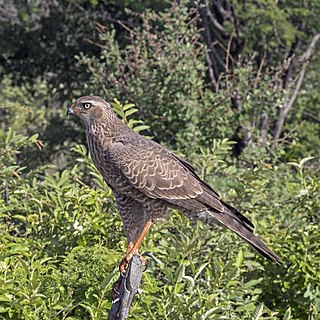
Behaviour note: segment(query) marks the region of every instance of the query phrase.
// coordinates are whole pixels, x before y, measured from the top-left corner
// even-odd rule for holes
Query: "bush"
[[[85,94],[98,94],[113,102],[113,108],[124,122],[136,131],[160,141],[193,164],[199,173],[226,201],[235,206],[255,224],[257,234],[284,260],[281,267],[267,261],[229,231],[189,220],[173,209],[165,222],[153,226],[141,248],[150,265],[143,275],[142,294],[135,300],[130,313],[130,319],[282,319],[317,320],[320,312],[319,191],[319,93],[317,43],[309,47],[318,31],[319,2],[266,1],[262,2],[226,1],[135,2],[130,0],[103,2],[81,0],[62,3],[30,1],[26,7],[16,1],[9,1],[1,7],[2,43],[0,94],[1,99],[0,154],[0,319],[107,319],[111,304],[110,291],[118,273],[118,264],[124,253],[126,241],[114,197],[88,156],[83,129],[76,122],[65,119],[65,109],[75,98]],[[280,140],[273,133],[284,105],[294,94],[300,75],[306,75],[292,108],[286,116]],[[307,61],[303,58],[309,49],[316,53]]]
[[[311,158],[278,166],[261,162],[253,169],[247,168],[239,169],[224,160],[230,152],[232,143],[225,141],[214,141],[211,148],[204,149],[197,162],[199,171],[214,186],[218,186],[224,198],[236,205],[257,225],[257,232],[283,259],[283,266],[277,266],[265,260],[233,234],[220,228],[212,229],[198,222],[191,221],[174,211],[170,214],[168,222],[153,226],[142,248],[150,263],[148,269],[143,275],[142,296],[135,301],[131,311],[131,319],[151,318],[176,319],[182,318],[203,319],[231,318],[236,319],[316,319],[319,311],[319,280],[318,264],[319,250],[316,244],[319,239],[318,217],[313,214],[319,207],[319,180],[312,174],[318,162]],[[84,146],[75,146],[76,163],[69,169],[59,172],[53,167],[41,167],[31,170],[20,166],[15,157],[24,148],[32,148],[39,143],[36,136],[28,138],[9,130],[2,145],[0,176],[4,182],[1,192],[4,196],[1,201],[1,315],[3,319],[107,319],[107,311],[111,304],[109,293],[113,282],[117,276],[117,266],[125,247],[124,235],[113,196],[94,166]],[[133,106],[121,106],[118,102],[115,107],[123,115]]]

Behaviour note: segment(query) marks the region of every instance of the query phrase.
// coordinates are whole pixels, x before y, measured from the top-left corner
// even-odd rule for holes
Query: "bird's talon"
[[[127,270],[129,266],[129,263],[131,259],[130,257],[130,260],[128,260],[126,256],[122,259],[122,260],[119,266],[119,270],[122,276],[125,277]]]
[[[145,259],[143,256],[140,256],[141,262],[144,267],[147,263],[146,257]]]
[[[148,261],[148,260],[141,256],[142,264],[144,267],[143,273],[144,272],[148,269],[149,262]]]
[[[120,293],[120,287],[122,278],[121,275],[117,281],[113,283],[111,295],[112,301],[114,301],[118,298],[117,297]]]

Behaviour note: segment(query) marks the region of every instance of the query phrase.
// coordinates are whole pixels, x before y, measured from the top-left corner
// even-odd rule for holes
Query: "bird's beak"
[[[72,106],[68,107],[67,112],[67,116],[68,118],[70,114],[74,114],[75,113],[73,109],[74,105],[70,105]]]

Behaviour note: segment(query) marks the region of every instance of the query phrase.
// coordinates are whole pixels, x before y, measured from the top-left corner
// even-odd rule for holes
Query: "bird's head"
[[[67,116],[74,115],[78,116],[85,125],[88,126],[93,123],[100,122],[105,122],[109,119],[117,118],[116,117],[111,108],[110,104],[100,97],[98,96],[84,96],[77,99],[74,104],[69,107],[67,111]]]

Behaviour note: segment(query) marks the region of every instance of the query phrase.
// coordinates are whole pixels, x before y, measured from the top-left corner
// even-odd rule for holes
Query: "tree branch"
[[[134,296],[138,293],[139,287],[141,283],[142,273],[142,263],[140,255],[134,255],[129,264],[128,270],[124,276],[121,273],[119,279],[114,285],[112,295],[112,306],[109,312],[108,320],[123,320],[127,319],[128,315]]]
[[[207,0],[205,0],[206,11],[208,16],[212,23],[214,27],[222,33],[226,32],[225,31],[225,29],[223,25],[219,23],[217,19],[215,18],[210,9],[209,1]]]
[[[279,137],[280,137],[285,119],[288,113],[292,107],[297,97],[301,87],[305,74],[307,65],[315,47],[320,38],[320,32],[313,37],[313,38],[305,52],[299,60],[302,61],[302,66],[301,71],[299,75],[294,89],[290,98],[288,98],[279,112],[278,119],[275,126],[273,137],[273,141],[272,145],[271,150],[275,149],[277,145]]]
[[[265,145],[267,141],[267,137],[269,129],[269,118],[267,115],[263,114],[261,118],[261,123],[259,133],[258,143],[260,146],[264,146]]]

